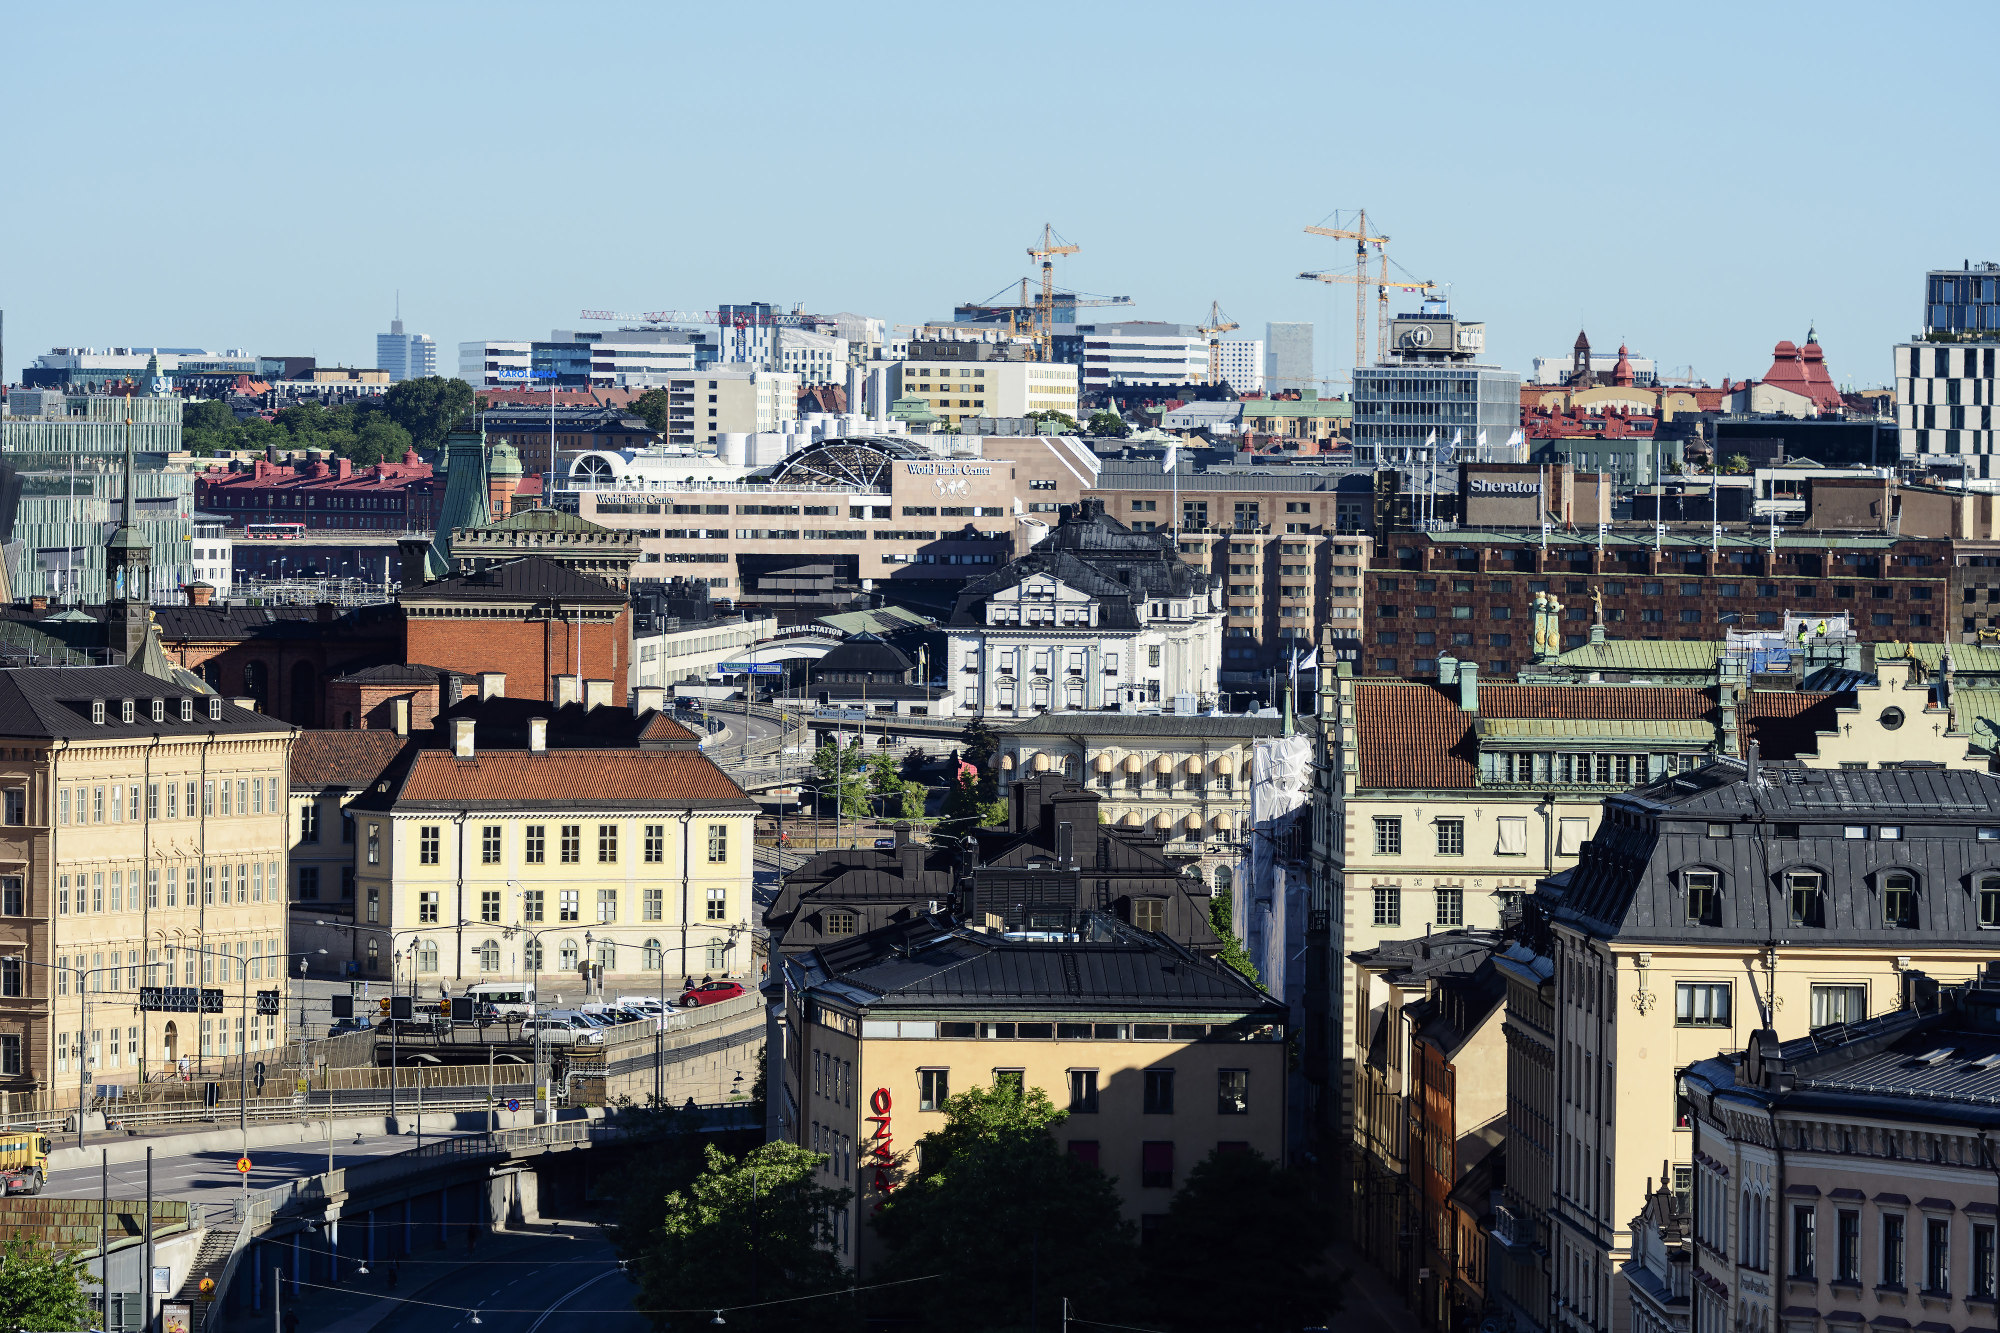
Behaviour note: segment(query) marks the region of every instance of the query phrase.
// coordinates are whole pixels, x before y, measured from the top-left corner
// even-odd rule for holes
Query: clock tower
[[[151,547],[135,520],[135,467],[130,418],[126,425],[120,524],[107,546],[106,585],[108,646],[122,654],[123,663],[130,665],[138,661],[150,630],[150,583]]]

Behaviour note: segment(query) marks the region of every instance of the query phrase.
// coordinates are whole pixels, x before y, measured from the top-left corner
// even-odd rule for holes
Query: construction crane
[[[1208,322],[1198,326],[1198,331],[1209,337],[1209,356],[1206,384],[1211,385],[1218,383],[1220,378],[1220,335],[1239,328],[1239,324],[1229,319],[1220,309],[1218,301],[1212,301]]]
[[[1040,246],[1030,246],[1026,253],[1041,264],[1041,288],[1037,304],[1036,334],[1040,360],[1050,360],[1054,303],[1053,258],[1077,253],[1081,247],[1062,240],[1053,230],[1052,225],[1045,223],[1044,234]]]
[[[1354,275],[1350,280],[1356,283],[1355,367],[1366,365],[1366,304],[1364,283],[1368,273],[1367,245],[1374,244],[1380,249],[1391,238],[1369,234],[1366,211],[1360,209],[1353,228],[1310,226],[1304,229],[1307,233],[1338,239],[1352,239],[1355,243],[1356,266]],[[1301,274],[1329,282],[1340,280],[1329,276]]]
[[[1365,327],[1364,317],[1367,287],[1373,286],[1377,289],[1378,312],[1377,353],[1378,359],[1387,353],[1389,318],[1388,294],[1389,290],[1412,291],[1427,294],[1442,289],[1441,285],[1427,280],[1400,281],[1388,279],[1384,276],[1370,276],[1365,271],[1359,274],[1308,271],[1298,274],[1299,279],[1314,280],[1330,284],[1345,283],[1355,284],[1357,294],[1357,308],[1356,369],[1366,366]]]
[[[667,310],[636,314],[593,309],[583,309],[578,318],[600,322],[683,323],[716,324],[723,322],[715,310],[701,311]]]

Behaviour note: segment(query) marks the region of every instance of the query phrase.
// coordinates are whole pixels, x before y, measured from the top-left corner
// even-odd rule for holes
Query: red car
[[[742,984],[731,981],[712,981],[683,992],[678,1002],[681,1007],[691,1008],[727,1000],[748,993]]]

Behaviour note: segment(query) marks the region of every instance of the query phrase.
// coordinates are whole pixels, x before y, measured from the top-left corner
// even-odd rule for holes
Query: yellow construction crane
[[[1239,324],[1231,320],[1220,310],[1219,302],[1212,300],[1210,316],[1207,323],[1197,326],[1199,331],[1209,337],[1209,356],[1206,384],[1211,385],[1218,383],[1220,376],[1220,362],[1219,343],[1220,335],[1239,328]]]
[[[1357,312],[1356,369],[1366,365],[1365,326],[1362,312],[1365,312],[1366,290],[1370,285],[1377,289],[1378,311],[1377,353],[1378,360],[1387,353],[1389,318],[1388,294],[1389,290],[1412,291],[1427,294],[1442,289],[1441,285],[1427,280],[1399,281],[1364,273],[1358,274],[1308,271],[1298,274],[1299,279],[1315,280],[1331,284],[1344,283],[1354,284],[1357,292]]]
[[[1338,239],[1352,239],[1355,243],[1356,267],[1354,276],[1350,280],[1356,283],[1356,348],[1354,365],[1358,368],[1366,364],[1366,305],[1364,284],[1368,273],[1367,246],[1374,243],[1379,249],[1391,238],[1369,234],[1366,211],[1360,209],[1353,228],[1311,226],[1304,229],[1307,233]],[[1307,275],[1329,282],[1339,280],[1331,276]],[[1382,259],[1386,276],[1386,254]]]
[[[1027,254],[1041,264],[1041,286],[1036,308],[1036,335],[1040,359],[1049,360],[1052,334],[1054,299],[1053,272],[1053,258],[1077,253],[1081,247],[1063,241],[1053,230],[1052,225],[1045,223],[1041,245],[1028,247]]]

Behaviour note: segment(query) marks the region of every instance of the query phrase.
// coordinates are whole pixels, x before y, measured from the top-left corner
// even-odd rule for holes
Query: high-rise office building
[[[1892,353],[1896,383],[1895,405],[1901,458],[1914,464],[1961,466],[1966,477],[1989,479],[1999,474],[1994,461],[2000,454],[2000,397],[1995,388],[1996,349],[2000,349],[2000,264],[1967,265],[1963,270],[1935,270],[1927,273],[1923,332],[1917,339],[1897,345]]]
[[[397,318],[392,321],[390,332],[376,336],[376,368],[389,372],[391,382],[430,377],[437,375],[437,353],[435,341],[429,335],[404,333],[403,321]]]
[[[1218,377],[1240,395],[1261,392],[1265,386],[1266,345],[1261,339],[1220,340],[1217,349]]]
[[[1463,321],[1451,315],[1442,301],[1426,301],[1421,312],[1400,314],[1391,324],[1391,345],[1384,360],[1355,373],[1352,434],[1355,463],[1370,466],[1407,468],[1416,482],[1442,451],[1455,445],[1468,456],[1485,434],[1488,448],[1504,443],[1520,424],[1520,375],[1475,361],[1484,350],[1484,322]]]
[[[1265,388],[1272,393],[1318,387],[1313,382],[1314,351],[1313,342],[1314,326],[1308,322],[1267,322],[1265,344]]]

